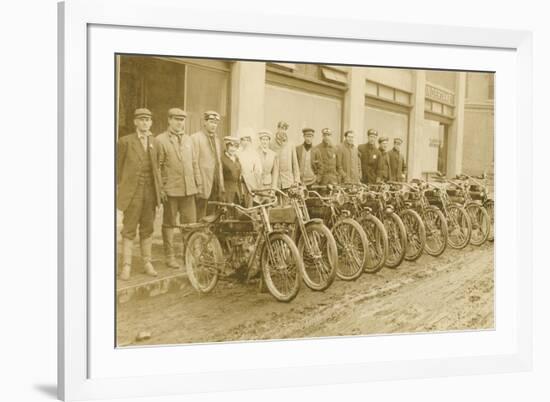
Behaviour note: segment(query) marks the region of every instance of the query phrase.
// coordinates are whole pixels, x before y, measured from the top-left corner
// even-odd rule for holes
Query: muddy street
[[[268,293],[260,293],[257,283],[245,284],[221,281],[211,294],[199,295],[189,284],[178,291],[119,304],[117,308],[117,342],[119,346],[131,346],[151,344],[168,344],[310,337],[479,329],[494,328],[493,243],[488,243],[480,247],[469,246],[462,250],[447,249],[438,259],[425,255],[415,262],[405,262],[396,269],[385,268],[373,275],[364,274],[354,282],[337,281],[324,292],[313,292],[303,285],[296,299],[289,303],[279,303]],[[136,335],[143,331],[150,333],[151,337],[143,341],[136,341]]]

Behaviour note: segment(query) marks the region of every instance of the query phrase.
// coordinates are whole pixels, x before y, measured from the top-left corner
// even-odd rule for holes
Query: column
[[[458,174],[462,173],[463,148],[464,134],[464,117],[465,103],[466,81],[466,72],[458,72],[456,77],[455,106],[455,117],[453,122],[449,128],[448,138],[447,159],[447,177],[453,177]]]
[[[231,135],[237,135],[250,134],[254,140],[256,132],[262,128],[264,118],[265,68],[265,63],[259,62],[235,62],[232,67],[231,74]]]
[[[343,124],[344,132],[348,130],[353,130],[355,134],[355,144],[361,144],[367,141],[364,125],[366,82],[366,69],[362,67],[351,67],[348,73],[348,88],[345,95],[344,102],[344,115]],[[343,138],[343,131],[342,133],[342,140]]]
[[[408,162],[407,177],[408,181],[414,178],[421,178],[422,170],[421,158],[422,152],[421,147],[423,142],[422,140],[424,125],[425,99],[426,73],[424,70],[413,70],[413,80],[412,107],[409,119],[409,133],[407,155],[407,164]]]

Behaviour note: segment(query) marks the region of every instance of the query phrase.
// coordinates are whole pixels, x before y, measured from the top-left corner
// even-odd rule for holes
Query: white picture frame
[[[532,270],[531,151],[532,141],[532,37],[531,32],[346,20],[329,20],[287,15],[284,24],[279,23],[281,16],[234,13],[219,15],[214,12],[187,9],[176,0],[139,1],[111,0],[70,0],[59,4],[59,207],[59,238],[58,387],[59,397],[65,400],[158,396],[184,393],[354,382],[374,380],[507,372],[530,370],[532,363],[532,309],[531,304]],[[211,361],[212,369],[182,374],[130,375],[121,370],[103,375],[91,375],[91,361],[99,350],[92,346],[96,335],[90,328],[93,321],[90,281],[94,274],[90,270],[90,209],[93,202],[90,173],[95,156],[90,151],[90,105],[95,103],[89,92],[91,28],[115,26],[138,30],[143,28],[155,29],[165,35],[184,31],[194,33],[206,32],[218,35],[259,36],[289,40],[313,39],[383,45],[454,47],[458,49],[493,49],[510,53],[515,62],[509,66],[509,84],[514,90],[512,127],[497,124],[496,143],[507,128],[510,134],[502,135],[513,147],[505,152],[510,173],[508,190],[497,185],[497,194],[510,201],[506,210],[497,204],[497,218],[506,212],[513,226],[514,236],[509,239],[515,259],[499,259],[498,254],[510,251],[496,246],[497,260],[511,273],[514,287],[510,297],[510,313],[514,319],[506,334],[507,351],[498,353],[466,352],[460,348],[454,357],[434,358],[420,350],[415,358],[369,361],[356,360],[285,366],[279,364],[265,365],[261,368],[244,365],[234,370],[216,367],[216,362]],[[238,348],[256,353],[269,348],[292,348],[292,341],[226,345],[227,353]],[[466,343],[486,335],[474,332],[461,336]],[[326,340],[337,344],[354,343],[354,338]],[[155,348],[147,348],[145,359],[154,359]],[[317,341],[301,341],[300,348],[307,349]],[[508,229],[497,224],[497,236]],[[499,154],[496,150],[496,170],[500,172]],[[389,347],[399,337],[387,337]],[[134,353],[145,353],[145,349],[136,349]],[[187,352],[199,346],[186,346]],[[419,338],[425,335],[403,335]],[[520,132],[522,141],[516,141]]]

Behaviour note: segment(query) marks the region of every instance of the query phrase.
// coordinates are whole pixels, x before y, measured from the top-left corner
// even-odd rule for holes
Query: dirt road
[[[385,268],[375,275],[364,274],[355,282],[337,281],[325,292],[313,292],[303,285],[296,299],[288,304],[276,302],[268,293],[259,293],[256,284],[246,285],[221,281],[211,294],[199,295],[190,287],[178,292],[129,302],[118,306],[117,336],[119,346],[154,344],[165,344],[307,337],[478,329],[494,328],[493,261],[493,244],[487,244],[480,247],[469,246],[463,250],[447,249],[443,255],[437,258],[424,255],[416,262],[405,262],[395,270]],[[151,332],[149,340],[137,342],[135,337],[141,331]]]

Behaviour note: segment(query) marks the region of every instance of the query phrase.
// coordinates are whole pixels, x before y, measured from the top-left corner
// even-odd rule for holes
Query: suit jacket
[[[363,182],[367,184],[372,184],[376,183],[377,179],[377,175],[378,163],[380,156],[380,152],[376,146],[368,143],[359,146],[358,149],[359,153],[360,153]]]
[[[260,184],[261,189],[273,189],[278,187],[278,175],[279,173],[278,158],[276,153],[270,149],[266,149],[265,152],[260,148],[258,152],[260,158],[262,169],[261,179]]]
[[[335,184],[339,183],[336,165],[336,147],[321,142],[321,143],[313,148],[312,157],[312,164],[314,171],[318,178],[318,182],[320,185]]]
[[[223,152],[220,141],[215,134],[214,137],[214,148],[212,145],[207,133],[201,130],[191,135],[197,156],[197,160],[200,174],[202,187],[200,192],[196,194],[202,199],[209,199],[211,195],[215,174],[218,181],[220,192],[224,192],[224,185],[221,160],[221,156]]]
[[[377,181],[381,181],[385,182],[389,180],[390,180],[390,166],[389,153],[380,151],[380,156],[378,159],[378,164],[376,173],[377,179]]]
[[[346,184],[353,183],[358,183],[362,180],[361,161],[359,152],[356,146],[350,146],[345,143],[341,143],[337,148],[337,170],[339,174],[341,182]]]
[[[241,165],[241,173],[243,180],[246,185],[248,190],[254,190],[260,187],[262,171],[262,167],[260,158],[256,149],[255,150],[250,144],[248,149],[240,151],[238,154],[239,161]]]
[[[180,144],[177,137],[166,131],[156,137],[159,144],[158,158],[163,186],[164,192],[169,196],[190,196],[198,193],[202,183],[200,172],[197,159],[197,154],[191,136],[184,134]]]
[[[278,186],[283,189],[289,188],[294,184],[300,182],[300,169],[299,167],[295,148],[290,143],[286,142],[280,146],[276,141],[271,143],[270,148],[277,154],[278,158],[279,173],[278,176]]]
[[[225,191],[224,196],[226,202],[237,203],[242,203],[241,178],[241,166],[237,157],[234,162],[225,152],[221,157]]]
[[[404,175],[406,171],[406,166],[404,158],[402,154],[396,150],[394,148],[388,152],[389,156],[390,166],[390,181],[405,181]]]
[[[143,162],[145,158],[149,158],[152,166],[153,178],[153,182],[157,206],[161,203],[160,199],[161,181],[158,166],[158,142],[151,134],[148,138],[149,145],[147,152],[143,149],[142,144],[136,133],[121,137],[117,143],[117,208],[122,211],[126,210],[134,196],[138,186],[139,173]]]

